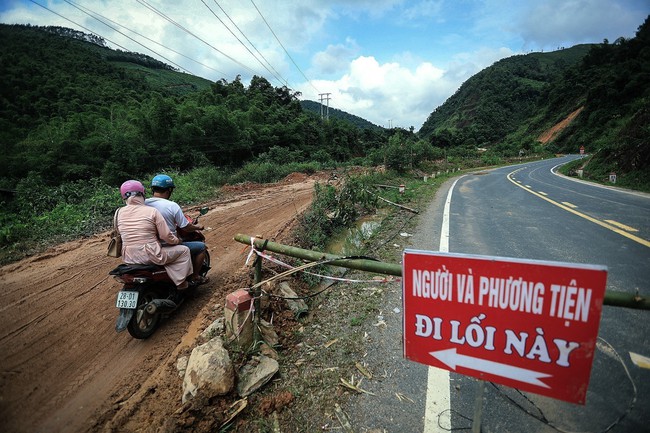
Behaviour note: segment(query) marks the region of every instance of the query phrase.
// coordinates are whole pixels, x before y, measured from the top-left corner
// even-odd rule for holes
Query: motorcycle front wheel
[[[127,330],[132,337],[138,339],[146,339],[154,333],[160,322],[161,318],[161,314],[159,313],[150,314],[146,312],[145,307],[148,303],[157,298],[158,298],[157,291],[152,288],[144,288],[140,290],[137,307],[132,317],[127,326]]]

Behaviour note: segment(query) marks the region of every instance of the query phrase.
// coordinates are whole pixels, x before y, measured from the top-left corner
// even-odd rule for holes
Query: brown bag
[[[121,236],[117,228],[117,217],[119,209],[115,212],[114,219],[114,224],[113,231],[111,234],[111,238],[109,242],[107,254],[108,256],[117,258],[121,257],[122,253],[122,241]]]

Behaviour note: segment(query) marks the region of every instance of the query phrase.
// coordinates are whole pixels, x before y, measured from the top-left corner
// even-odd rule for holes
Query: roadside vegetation
[[[650,178],[647,173],[633,172],[629,172],[622,176],[616,172],[617,166],[604,163],[593,155],[586,155],[584,158],[578,159],[564,165],[559,169],[562,174],[573,177],[578,177],[593,182],[605,185],[616,186],[646,192],[650,192]],[[616,175],[614,184],[610,179],[610,174]],[[582,175],[578,174],[581,169]]]
[[[367,367],[366,358],[369,344],[374,344],[368,335],[375,326],[384,326],[381,317],[392,313],[383,310],[389,292],[399,289],[399,279],[381,275],[381,281],[373,281],[374,274],[324,265],[315,272],[364,282],[332,282],[296,273],[288,280],[298,295],[304,297],[309,309],[307,314],[299,318],[293,315],[280,300],[275,300],[261,312],[266,321],[272,320],[280,338],[277,348],[280,364],[279,380],[272,382],[250,397],[248,416],[225,427],[220,431],[245,431],[274,432],[274,423],[287,431],[315,431],[339,429],[343,422],[335,413],[337,406],[343,406],[350,397],[365,390],[368,382],[380,380],[383,372]],[[358,255],[390,263],[399,263],[403,247],[419,222],[420,215],[407,209],[422,211],[429,203],[442,183],[458,174],[463,165],[438,161],[401,171],[357,168],[337,171],[337,178],[317,186],[314,202],[300,220],[293,236],[293,245],[340,255]],[[378,224],[361,238],[355,238],[354,249],[344,254],[331,244],[337,239],[353,236],[359,219],[371,218]],[[297,266],[303,262],[284,255],[282,260]],[[481,160],[465,161],[470,169],[481,164]],[[277,274],[268,270],[263,279]],[[275,268],[271,262],[264,262],[264,267]]]
[[[304,217],[303,233],[304,245],[318,249],[323,247],[335,230],[351,226],[360,216],[374,212],[378,199],[373,195],[374,185],[387,182],[406,182],[406,167],[412,167],[420,178],[426,172],[456,170],[463,165],[481,165],[482,159],[451,158],[434,163],[426,159],[415,165],[410,154],[393,155],[389,167],[381,174],[367,160],[365,166],[341,166],[335,171],[329,165],[316,162],[299,162],[281,163],[291,159],[285,148],[273,148],[237,170],[207,165],[184,171],[165,169],[136,177],[148,188],[151,177],[161,171],[173,177],[177,186],[173,198],[182,206],[196,205],[219,198],[221,186],[245,183],[274,183],[295,172],[311,174],[324,169],[336,173],[338,189],[325,183],[316,186],[314,205]],[[119,186],[110,185],[99,178],[72,181],[50,186],[39,175],[31,174],[17,183],[15,198],[6,201],[0,212],[0,263],[4,264],[35,253],[57,243],[95,234],[110,229],[115,208],[124,205],[119,194]],[[386,191],[388,199],[398,202],[408,199],[410,193],[405,196],[396,196],[396,191]],[[370,172],[362,177],[355,174],[361,172]],[[373,155],[382,159],[379,151]],[[390,147],[384,151],[390,153]]]

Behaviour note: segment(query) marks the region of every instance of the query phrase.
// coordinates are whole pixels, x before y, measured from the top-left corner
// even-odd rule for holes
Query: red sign
[[[580,155],[584,155],[585,151],[585,150],[584,146],[581,146],[580,149]]]
[[[606,284],[607,270],[604,266],[574,264],[407,250],[403,253],[403,305],[404,355],[410,360],[569,402],[584,404],[589,381]]]

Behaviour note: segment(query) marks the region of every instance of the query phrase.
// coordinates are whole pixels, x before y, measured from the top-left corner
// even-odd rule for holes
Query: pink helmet
[[[145,193],[145,189],[142,183],[136,180],[127,180],[120,186],[120,191],[122,198],[126,200],[130,196],[140,193],[143,197]]]

